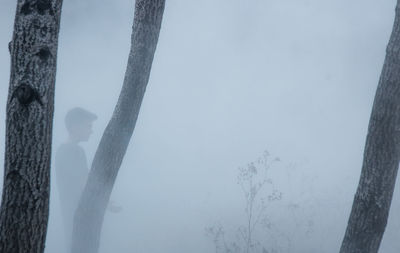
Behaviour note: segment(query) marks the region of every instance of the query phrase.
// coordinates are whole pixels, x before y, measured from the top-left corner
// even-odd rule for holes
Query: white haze
[[[265,149],[282,160],[283,168],[273,171],[274,179],[284,198],[270,209],[274,224],[283,228],[290,227],[289,219],[278,215],[285,212],[285,203],[300,203],[304,217],[313,217],[314,232],[306,237],[294,236],[295,253],[318,252],[338,252],[343,236],[360,172],[368,121],[394,17],[395,1],[354,0],[167,0],[161,33],[148,86],[134,133],[111,198],[124,208],[120,214],[106,213],[101,252],[195,253],[215,252],[212,241],[205,236],[205,228],[219,221],[230,232],[243,222],[243,195],[236,182],[237,168],[257,159]],[[90,161],[114,107],[122,84],[129,50],[134,0],[65,0],[63,10],[58,55],[53,144],[54,149],[67,137],[62,118],[71,107],[81,106],[97,114],[99,118],[95,123],[93,137],[84,146]],[[5,109],[9,78],[9,55],[7,46],[12,34],[16,1],[0,0],[0,118],[5,122]],[[53,176],[50,215],[46,252],[64,252],[64,240],[57,188]],[[397,187],[381,249],[381,253],[397,253],[400,249],[398,234],[400,227],[400,195]],[[4,153],[5,123],[0,126],[0,154]]]

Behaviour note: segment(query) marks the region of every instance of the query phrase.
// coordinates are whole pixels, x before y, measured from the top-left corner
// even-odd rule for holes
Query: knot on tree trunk
[[[36,54],[40,59],[40,60],[45,61],[51,56],[51,53],[49,47],[45,46],[41,48]]]
[[[43,105],[39,95],[37,91],[29,85],[25,84],[20,84],[14,91],[12,97],[12,99],[16,97],[20,104],[26,106],[30,104],[34,101],[36,101],[41,105]]]
[[[44,15],[48,10],[50,15],[54,15],[53,14],[51,2],[50,0],[41,0],[31,1],[27,0],[22,6],[20,10],[20,13],[24,15],[28,15],[32,13],[35,9],[39,15]]]

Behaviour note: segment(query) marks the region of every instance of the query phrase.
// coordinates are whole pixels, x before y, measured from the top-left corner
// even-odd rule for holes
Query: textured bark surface
[[[400,8],[400,0],[397,3],[395,19],[392,34],[387,49],[385,61],[378,86],[370,119],[364,154],[362,170],[358,187],[354,200],[353,205],[344,239],[340,251],[342,253],[374,253],[378,252],[387,222],[399,164],[400,158]]]
[[[98,251],[101,231],[104,215],[116,177],[126,151],[135,126],[150,74],[151,67],[158,40],[165,3],[165,0],[137,0],[135,6],[135,10],[132,35],[131,40],[131,47],[123,86],[115,109],[111,119],[104,132],[93,161],[87,184],[85,188],[78,208],[75,215],[72,239],[72,253],[94,253]]]
[[[51,142],[54,101],[54,90],[56,71],[56,60],[60,19],[62,0],[19,0],[17,4],[13,38],[9,45],[11,56],[11,71],[9,91],[7,103],[6,130],[5,165],[2,199],[0,214],[0,253],[40,253],[44,251],[49,207]]]

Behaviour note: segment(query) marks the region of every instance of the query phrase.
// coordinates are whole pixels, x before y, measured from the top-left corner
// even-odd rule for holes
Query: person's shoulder
[[[67,142],[62,144],[57,148],[56,155],[56,159],[59,158],[67,156],[71,156],[75,157],[81,154],[84,154],[84,151],[82,147],[75,143],[73,143]]]
[[[83,148],[79,145],[75,143],[71,142],[67,142],[63,143],[59,146],[57,150],[60,151],[77,150],[82,150],[83,152]]]

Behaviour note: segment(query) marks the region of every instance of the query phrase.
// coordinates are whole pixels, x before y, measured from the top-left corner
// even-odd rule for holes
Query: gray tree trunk
[[[99,249],[101,229],[104,215],[115,180],[134,129],[150,74],[151,67],[158,40],[165,3],[165,0],[137,0],[135,6],[135,10],[132,35],[131,40],[131,47],[123,86],[116,106],[111,119],[104,132],[94,158],[88,180],[75,215],[72,239],[72,253],[96,253]]]
[[[0,253],[43,253],[47,228],[49,206],[51,141],[54,104],[54,90],[56,71],[56,60],[62,0],[18,0],[15,19],[13,38],[9,45],[11,56],[11,72],[8,98],[7,103],[5,161],[5,165],[1,207],[0,212]]]
[[[378,252],[381,240],[386,226],[393,193],[400,159],[400,8],[400,0],[398,0],[396,10],[394,25],[390,40],[387,47],[385,61],[378,86],[370,119],[364,154],[362,170],[357,191],[355,195],[352,209],[348,223],[346,232],[341,246],[340,253],[374,253]]]

